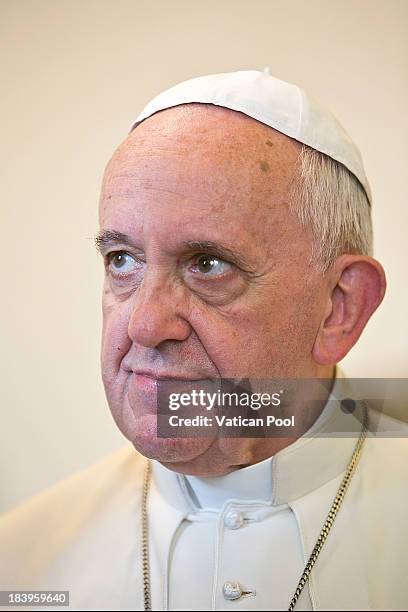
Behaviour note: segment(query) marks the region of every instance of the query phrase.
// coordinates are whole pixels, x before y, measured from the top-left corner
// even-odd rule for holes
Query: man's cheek
[[[128,334],[129,318],[128,309],[112,304],[103,308],[103,321],[102,344],[102,359],[103,363],[120,363],[123,357],[128,351],[131,345],[131,341]]]
[[[266,324],[262,316],[256,316],[250,307],[240,308],[230,308],[222,313],[222,316],[207,317],[207,325],[202,318],[195,328],[208,355],[216,367],[220,376],[227,378],[237,378],[253,374],[258,368],[258,362],[264,352],[260,342],[270,344],[270,338],[271,332],[270,323]]]
[[[238,378],[242,376],[246,376],[249,370],[253,356],[251,346],[254,339],[242,325],[235,328],[214,330],[211,336],[204,342],[206,351],[212,361],[215,365],[220,376],[226,378]]]

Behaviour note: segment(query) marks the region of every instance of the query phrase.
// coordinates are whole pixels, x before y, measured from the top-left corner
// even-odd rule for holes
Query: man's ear
[[[369,319],[381,302],[385,294],[386,284],[385,273],[380,263],[371,257],[360,255],[341,255],[327,273],[328,283],[328,291],[326,308],[316,337],[312,352],[314,360],[320,365],[333,365],[340,361],[356,343]]]

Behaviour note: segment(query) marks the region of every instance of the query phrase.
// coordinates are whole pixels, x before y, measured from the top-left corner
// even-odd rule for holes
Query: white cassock
[[[360,419],[343,412],[338,401],[329,401],[308,434],[263,462],[217,478],[186,477],[176,474],[154,461],[148,503],[151,589],[153,610],[282,610],[287,609],[348,465],[361,429]],[[0,521],[0,590],[70,590],[70,610],[143,610],[143,589],[141,551],[141,505],[143,472],[146,460],[130,445],[99,463],[62,481],[6,515]],[[360,460],[337,517],[295,610],[405,610],[408,606],[408,425],[369,409],[370,429],[398,432],[398,437],[367,436]],[[226,582],[239,582],[246,594],[235,600],[226,599],[223,587]],[[354,431],[351,437],[334,437],[330,431]],[[337,378],[335,389],[339,398],[339,382]]]

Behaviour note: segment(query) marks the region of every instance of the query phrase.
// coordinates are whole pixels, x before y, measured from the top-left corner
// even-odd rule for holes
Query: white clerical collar
[[[256,464],[237,470],[224,476],[208,478],[176,474],[155,461],[153,463],[153,474],[160,489],[172,505],[180,505],[180,490],[191,509],[218,510],[229,500],[262,501],[277,505],[288,503],[318,488],[345,470],[353,452],[356,440],[361,430],[362,408],[359,404],[354,414],[349,414],[340,407],[340,400],[350,396],[350,390],[342,372],[336,367],[336,378],[328,401],[321,414],[306,434],[290,445],[269,458]],[[350,432],[346,435],[335,435],[335,432]]]
[[[257,500],[266,501],[270,501],[272,497],[272,457],[265,460],[247,467],[236,470],[224,476],[218,477],[209,477],[205,478],[193,476],[185,476],[187,489],[191,496],[194,504],[203,509],[210,510],[218,510],[223,506],[225,502],[231,499],[238,499],[244,501]]]

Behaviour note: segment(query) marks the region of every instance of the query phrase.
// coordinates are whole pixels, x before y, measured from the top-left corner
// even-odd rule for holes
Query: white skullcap
[[[241,71],[203,76],[184,81],[159,94],[149,102],[131,125],[130,132],[144,120],[158,111],[188,103],[202,103],[213,104],[243,113],[314,149],[323,153],[344,165],[361,183],[371,204],[371,191],[365,172],[360,152],[345,130],[331,112],[320,105],[296,85],[277,79],[269,74],[269,68],[262,72],[255,70]]]

